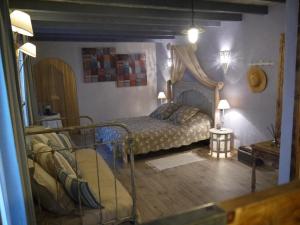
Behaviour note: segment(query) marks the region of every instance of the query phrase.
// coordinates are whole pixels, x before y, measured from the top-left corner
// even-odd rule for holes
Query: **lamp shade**
[[[33,32],[32,27],[30,15],[24,12],[18,10],[14,10],[10,15],[11,22],[12,28],[13,31],[27,36],[33,36]]]
[[[159,92],[158,97],[158,99],[166,99],[166,96],[164,92]]]
[[[197,28],[193,27],[189,29],[188,32],[188,38],[189,42],[193,44],[197,42],[198,40],[199,34],[199,30]]]
[[[24,44],[18,49],[18,50],[30,56],[35,58],[36,56],[36,46],[33,44],[28,42]]]
[[[193,44],[194,44],[198,41],[199,35],[199,34],[204,32],[204,29],[203,29],[199,27],[191,27],[187,32],[188,41]]]
[[[229,109],[230,107],[230,106],[227,100],[225,99],[221,99],[223,100],[220,100],[218,105],[218,109]]]

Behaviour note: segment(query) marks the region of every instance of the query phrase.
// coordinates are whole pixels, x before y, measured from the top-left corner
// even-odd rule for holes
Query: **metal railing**
[[[71,147],[74,154],[77,168],[78,164],[76,151],[87,148],[95,150],[96,161],[95,163],[97,174],[95,174],[98,184],[98,192],[97,194],[100,201],[105,193],[101,193],[101,170],[99,173],[99,160],[98,162],[99,155],[104,148],[100,147],[106,144],[110,144],[114,147],[112,149],[113,161],[110,167],[112,172],[114,181],[112,187],[114,190],[115,217],[113,220],[103,221],[103,211],[102,207],[99,207],[100,224],[119,224],[125,222],[135,223],[137,214],[136,201],[136,189],[134,171],[134,157],[132,147],[134,141],[131,133],[127,126],[121,123],[114,123],[103,123],[84,125],[86,126],[75,126],[49,129],[45,129],[36,131],[28,129],[25,136],[34,137],[31,135],[55,133],[57,134],[62,133],[69,133],[71,138],[74,135],[81,138],[80,142],[77,141],[75,146]],[[98,142],[96,138],[96,129],[108,126],[111,127],[119,127],[123,129],[127,132],[129,138],[126,140],[129,147],[129,152],[130,160],[129,164],[130,176],[130,184],[132,204],[131,211],[131,215],[123,218],[118,214],[119,205],[118,198],[118,180],[117,175],[118,171],[117,160],[118,162],[117,151],[119,151],[119,145],[118,141],[107,143]],[[28,155],[33,161],[33,171],[35,168],[35,164],[37,161],[38,154],[53,153],[71,149],[63,148],[64,149],[51,148],[51,150],[38,153],[34,153],[29,151]],[[82,203],[79,201],[78,206],[80,222],[83,225],[83,217],[87,209],[83,207]],[[38,213],[44,213],[40,203],[40,199],[36,199],[38,204]],[[93,120],[85,116],[81,116],[81,120],[83,118],[88,119],[92,123]],[[59,183],[58,178],[55,177],[57,184]],[[75,171],[77,177],[78,179],[78,171]],[[57,224],[64,224],[62,221]],[[80,201],[80,191],[78,198]]]
[[[43,126],[43,123],[46,122],[56,122],[56,128],[58,128],[62,127],[64,121],[72,120],[76,120],[79,119],[79,123],[82,124],[82,121],[85,120],[87,121],[89,125],[94,124],[94,120],[89,116],[88,116],[82,115],[84,116],[74,117],[65,118],[67,117],[48,118],[43,118],[36,121],[36,125],[40,125]]]

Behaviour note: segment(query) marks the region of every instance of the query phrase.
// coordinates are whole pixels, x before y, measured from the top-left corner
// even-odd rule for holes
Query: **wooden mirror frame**
[[[281,128],[282,108],[282,104],[283,90],[284,70],[284,62],[285,38],[285,34],[283,33],[281,33],[280,38],[279,57],[278,79],[277,84],[277,95],[276,106],[275,125],[275,138],[276,140],[280,140],[281,132]]]
[[[299,86],[300,78],[300,35],[298,30],[298,39],[296,65],[296,81],[294,100],[294,116],[293,121],[294,119],[293,136],[292,156],[291,173],[291,178],[294,179],[300,178],[300,126],[300,117],[299,119],[300,111],[300,84]]]

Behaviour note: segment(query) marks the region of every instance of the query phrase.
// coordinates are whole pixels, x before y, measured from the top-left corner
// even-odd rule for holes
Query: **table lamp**
[[[158,97],[158,99],[160,99],[162,105],[164,99],[166,99],[166,96],[164,92],[159,92]]]
[[[225,109],[229,109],[230,107],[230,106],[227,100],[225,99],[221,99],[219,102],[218,107],[216,107],[222,111],[221,124],[221,128],[223,128],[224,122],[224,117]]]

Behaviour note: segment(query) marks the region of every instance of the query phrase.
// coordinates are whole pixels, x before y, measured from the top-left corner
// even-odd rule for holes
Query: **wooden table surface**
[[[279,156],[279,148],[276,144],[271,141],[263,141],[265,142],[261,142],[251,145],[252,149],[253,149],[258,152],[263,152],[271,154],[277,156]]]
[[[255,192],[256,188],[256,159],[259,158],[263,160],[270,160],[274,162],[274,164],[278,165],[279,159],[280,149],[278,145],[271,141],[263,141],[265,142],[261,142],[251,145],[252,151],[252,167],[251,186],[251,191],[254,192]]]

